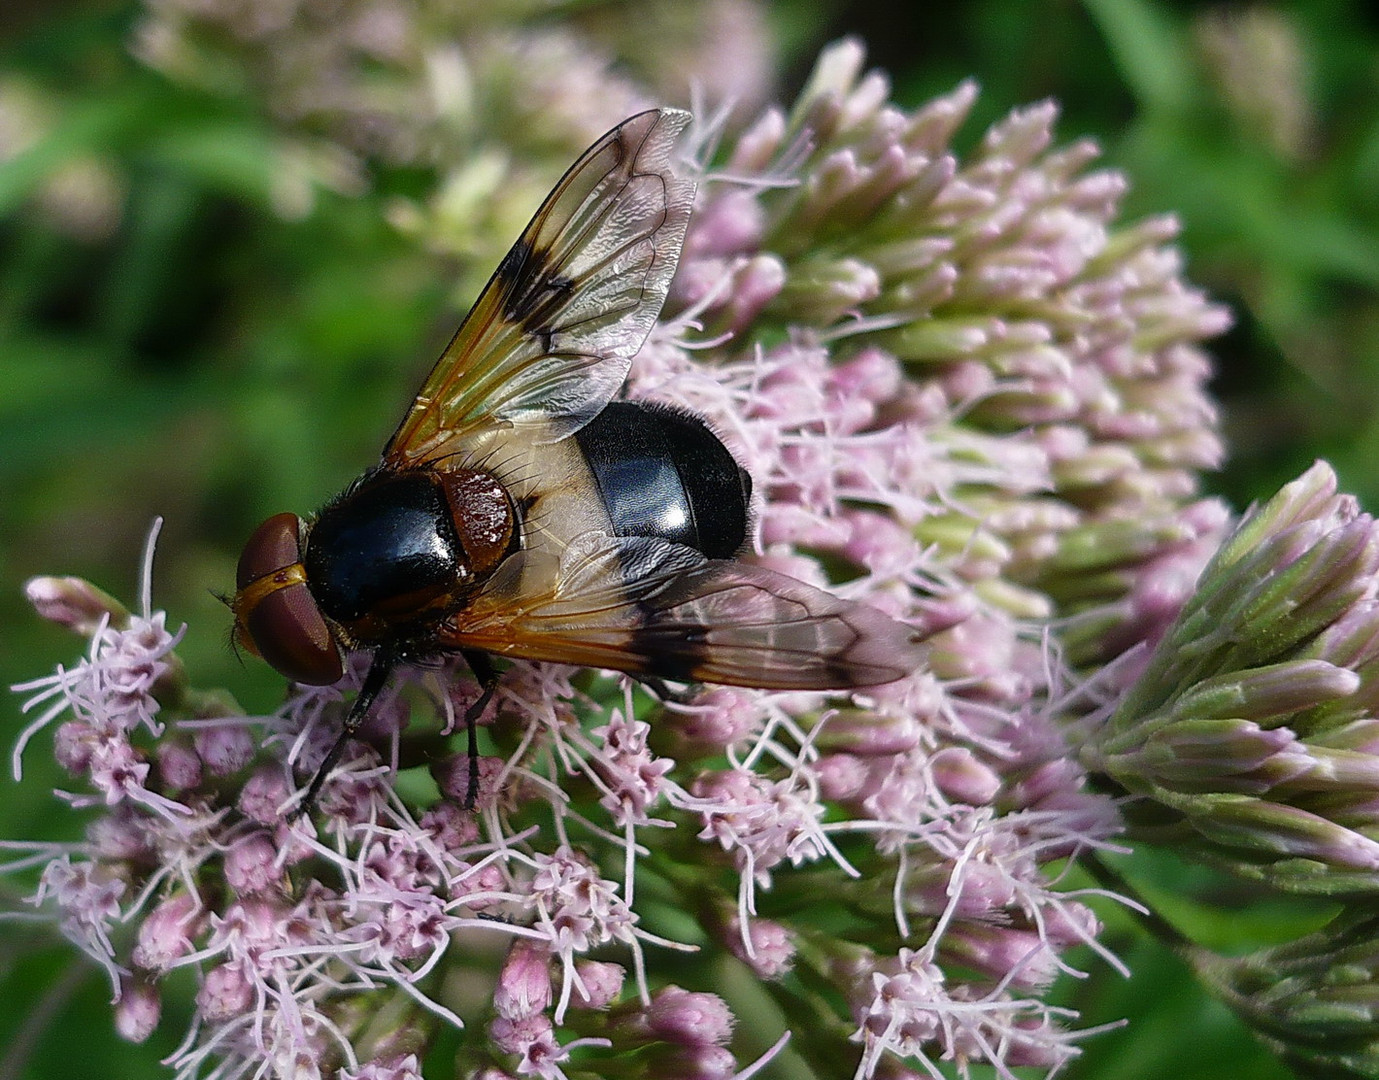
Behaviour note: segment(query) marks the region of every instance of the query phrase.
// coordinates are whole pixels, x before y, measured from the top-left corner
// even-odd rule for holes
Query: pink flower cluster
[[[389,691],[325,788],[312,821],[289,815],[360,683],[357,665],[336,688],[293,688],[276,716],[255,719],[190,686],[161,613],[68,618],[71,607],[103,608],[82,583],[42,581],[47,609],[93,635],[82,666],[24,686],[40,727],[57,722],[58,759],[90,792],[67,800],[96,812],[85,844],[22,849],[11,869],[45,866],[35,897],[110,974],[122,1033],[146,1037],[174,970],[195,973],[195,1021],[170,1063],[180,1076],[412,1077],[441,1028],[460,1030],[464,1065],[485,1079],[609,1071],[655,1078],[746,1076],[729,986],[765,982],[801,1051],[865,1077],[937,1072],[939,1061],[1058,1068],[1075,1052],[1073,1018],[1042,999],[1071,946],[1096,943],[1100,925],[1080,895],[1058,887],[1065,861],[1109,843],[1122,826],[1111,799],[1091,792],[1064,739],[1067,725],[1093,721],[1140,661],[1099,666],[1168,626],[1226,518],[1220,507],[1195,499],[1194,474],[1219,454],[1199,340],[1222,328],[1224,315],[1180,282],[1167,221],[1115,228],[1119,176],[1085,171],[1092,148],[1052,149],[1052,108],[1026,109],[995,128],[966,165],[948,146],[974,95],[970,85],[911,114],[887,104],[884,81],[860,74],[860,52],[848,42],[826,54],[795,112],[769,111],[708,164],[670,310],[633,367],[629,394],[672,401],[706,416],[752,474],[758,495],[756,561],[884,609],[928,636],[928,666],[895,684],[848,696],[704,688],[683,699],[655,701],[620,677],[524,663],[506,670],[486,737],[477,812],[462,810],[469,766],[451,726],[477,688],[454,667],[412,672]],[[701,128],[704,163],[721,129]]]

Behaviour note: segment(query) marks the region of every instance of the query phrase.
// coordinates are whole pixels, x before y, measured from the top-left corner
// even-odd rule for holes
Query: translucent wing
[[[652,537],[617,538],[591,533],[578,538],[560,557],[530,549],[510,557],[478,596],[441,634],[449,647],[473,648],[504,656],[617,669],[636,675],[777,689],[835,689],[884,684],[918,669],[923,659],[912,631],[865,604],[847,601],[783,575],[749,564],[707,559],[691,549]]]
[[[599,411],[624,382],[630,363],[658,317],[678,261],[696,185],[673,174],[670,159],[676,138],[691,119],[686,112],[664,109],[634,115],[599,140],[566,173],[501,263],[426,380],[412,406],[385,449],[384,464],[404,466],[445,456],[488,429],[539,419],[539,438],[553,440],[570,434]]]

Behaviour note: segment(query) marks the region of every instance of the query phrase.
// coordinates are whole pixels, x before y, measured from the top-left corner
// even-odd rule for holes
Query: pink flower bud
[[[126,1040],[133,1043],[143,1043],[157,1026],[161,1012],[161,1002],[155,987],[141,980],[121,979],[121,994],[115,1005],[115,1025],[117,1033]]]
[[[587,960],[579,960],[574,967],[579,980],[574,985],[571,1001],[571,1007],[600,1010],[608,1008],[620,995],[626,976],[626,969],[617,963]]]
[[[790,933],[785,926],[772,920],[761,918],[752,918],[747,925],[747,941],[743,939],[742,924],[735,914],[728,920],[723,939],[731,952],[763,979],[775,979],[781,977],[793,964],[795,949]]]
[[[90,725],[80,721],[69,721],[60,725],[54,735],[54,756],[59,765],[74,776],[82,775],[89,768],[96,738],[96,733]]]
[[[651,1073],[660,1080],[729,1080],[739,1074],[737,1063],[731,1052],[725,1047],[714,1045],[677,1045],[668,1053],[654,1055]]]
[[[764,508],[760,523],[760,535],[763,545],[787,544],[828,549],[837,548],[846,542],[852,531],[849,522],[796,503],[784,502],[772,502]]]
[[[443,795],[462,808],[466,805],[469,788],[470,766],[468,753],[458,753],[433,763],[431,771]],[[499,795],[495,781],[507,763],[500,757],[480,757],[479,762],[479,779],[475,799],[475,807],[491,806]]]
[[[694,226],[686,240],[685,258],[695,258],[740,254],[753,251],[759,246],[764,226],[764,210],[753,192],[726,187],[716,198],[709,201],[701,211],[696,211]]]
[[[676,986],[669,986],[656,995],[644,1015],[647,1028],[660,1039],[688,1046],[723,1046],[731,1036],[734,1019],[723,999],[714,994],[688,991]]]
[[[242,1015],[252,1007],[255,995],[253,985],[239,966],[233,963],[226,963],[208,970],[196,997],[197,1007],[203,1019],[211,1023],[223,1022]]]
[[[859,511],[849,515],[851,535],[843,551],[848,558],[878,577],[902,576],[920,561],[918,543],[909,529],[883,515]]]
[[[145,857],[151,853],[149,840],[144,820],[123,808],[117,812],[97,819],[88,826],[88,838],[99,855],[112,860],[136,859]]]
[[[163,742],[158,748],[159,775],[166,786],[173,791],[186,791],[196,788],[202,781],[202,763],[200,757],[191,748],[175,742]]]
[[[1035,809],[1057,808],[1069,796],[1078,796],[1084,775],[1074,762],[1066,759],[1056,759],[1039,765],[1011,786],[1009,794],[1015,805]]]
[[[236,841],[224,855],[224,868],[227,883],[242,896],[263,892],[275,887],[283,874],[277,863],[278,850],[267,835],[260,832]]]
[[[737,330],[750,324],[764,308],[779,295],[786,282],[785,266],[777,256],[766,254],[755,256],[736,274],[726,308],[726,319],[729,329]]]
[[[456,851],[475,842],[479,836],[478,825],[473,814],[463,811],[459,805],[450,801],[442,801],[424,813],[419,822],[420,827],[428,833],[437,844],[447,851]]]
[[[140,924],[132,959],[135,964],[151,972],[161,973],[170,969],[176,960],[192,951],[194,936],[200,932],[203,921],[201,909],[195,898],[190,893],[180,892],[169,897],[152,910]]]
[[[894,717],[857,709],[844,709],[830,715],[823,724],[817,743],[823,749],[841,751],[861,757],[891,757],[908,752],[918,746],[924,734],[918,719],[912,716],[903,715]]]
[[[208,769],[216,776],[229,776],[244,768],[252,760],[255,750],[253,741],[247,729],[240,724],[226,723],[198,729],[194,736],[195,749]]]
[[[700,693],[687,705],[670,704],[663,722],[692,748],[709,752],[720,750],[747,737],[761,723],[761,712],[757,696],[750,691],[727,687],[713,687]]]
[[[107,615],[112,626],[122,627],[128,619],[128,611],[117,601],[82,578],[41,576],[30,579],[24,586],[25,596],[41,617],[84,636],[91,636]]]
[[[822,797],[832,801],[855,801],[862,797],[871,778],[871,768],[867,762],[856,756],[845,753],[829,753],[816,762],[815,773]]]
[[[499,1015],[514,1021],[543,1011],[551,1005],[552,993],[550,970],[550,953],[545,946],[522,936],[516,939],[510,949],[494,991],[494,1007]]]
[[[499,897],[506,892],[507,882],[501,867],[493,862],[489,862],[465,871],[451,882],[452,900],[461,900],[476,912],[501,904]]]
[[[1101,932],[1102,924],[1094,912],[1083,903],[1069,902],[1053,907],[1048,911],[1044,924],[1044,939],[1056,947],[1074,946],[1092,940]]]
[[[1000,776],[965,747],[946,747],[932,754],[930,765],[933,777],[941,792],[949,799],[975,806],[988,805],[1001,790],[1002,781]]]
[[[356,1070],[343,1068],[339,1071],[338,1080],[423,1080],[420,1063],[415,1053],[402,1056],[391,1056],[365,1063]]]
[[[787,129],[787,123],[784,111],[777,106],[766,110],[742,135],[736,142],[729,158],[727,169],[728,173],[742,173],[747,174],[768,169],[781,148]]]
[[[524,1062],[543,1062],[556,1060],[560,1054],[560,1048],[554,1034],[552,1020],[542,1012],[517,1019],[496,1016],[489,1026],[489,1033],[495,1045],[503,1052],[521,1057]],[[544,1064],[541,1069],[518,1067],[519,1074],[544,1071]]]
[[[693,307],[714,298],[721,304],[728,290],[730,269],[733,260],[715,256],[706,256],[682,262],[674,279],[671,295],[673,302],[682,307]]]
[[[289,782],[281,767],[276,765],[264,765],[255,771],[247,780],[241,790],[237,804],[239,809],[251,820],[263,825],[275,825],[281,822],[290,793]]]
[[[903,371],[895,356],[874,347],[867,347],[847,361],[834,367],[829,373],[828,380],[830,387],[840,394],[859,397],[875,403],[887,402],[898,393],[903,382]]]

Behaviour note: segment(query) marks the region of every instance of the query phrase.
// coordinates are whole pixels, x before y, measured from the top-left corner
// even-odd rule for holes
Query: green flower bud
[[[1237,960],[1198,957],[1200,970],[1232,1008],[1300,1076],[1341,1080],[1379,1076],[1379,921],[1371,914],[1344,913],[1323,930],[1284,945]]]

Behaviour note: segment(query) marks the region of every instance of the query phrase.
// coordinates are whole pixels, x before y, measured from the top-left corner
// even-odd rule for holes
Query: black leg
[[[678,694],[674,691],[661,679],[655,676],[634,676],[632,677],[661,702],[670,701],[679,703],[688,700],[684,694]]]
[[[339,736],[315,774],[302,801],[295,812],[295,816],[308,816],[314,807],[319,793],[328,775],[339,762],[347,742],[357,733],[374,702],[385,686],[399,659],[393,652],[381,649],[375,653],[369,669],[345,719]]]
[[[499,677],[486,653],[470,650],[461,650],[461,654],[471,669],[481,688],[481,694],[465,711],[464,720],[467,730],[469,775],[464,809],[472,811],[476,804],[479,781],[479,764],[476,739],[476,723],[483,714],[496,688]]]

